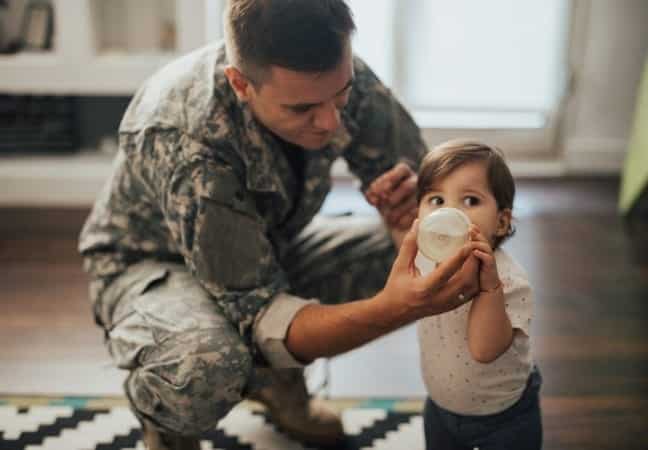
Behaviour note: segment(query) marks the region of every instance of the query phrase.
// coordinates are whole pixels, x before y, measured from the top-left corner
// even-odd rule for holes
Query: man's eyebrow
[[[288,108],[307,108],[315,106],[321,103],[299,103],[297,104],[284,104],[281,106]],[[355,79],[355,77],[351,77],[344,87],[333,96],[336,97],[341,94],[349,88],[351,87]]]

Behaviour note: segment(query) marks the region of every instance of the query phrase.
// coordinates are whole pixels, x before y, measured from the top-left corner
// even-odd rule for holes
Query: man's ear
[[[507,235],[509,231],[512,219],[512,211],[510,208],[506,208],[498,211],[498,222],[496,232],[496,237],[502,237]]]
[[[250,91],[253,87],[250,81],[236,68],[232,66],[225,67],[224,73],[228,80],[230,85],[241,102],[246,102],[250,97]]]

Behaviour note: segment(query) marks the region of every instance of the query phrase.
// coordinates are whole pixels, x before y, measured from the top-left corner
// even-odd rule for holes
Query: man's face
[[[347,45],[341,60],[336,68],[328,72],[314,74],[295,71],[272,65],[268,78],[258,88],[248,83],[245,98],[255,116],[263,125],[280,138],[308,150],[322,149],[331,139],[341,124],[340,113],[347,103],[353,80],[353,65],[351,47]]]

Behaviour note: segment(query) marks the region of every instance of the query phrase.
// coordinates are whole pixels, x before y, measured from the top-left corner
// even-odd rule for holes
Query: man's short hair
[[[258,85],[266,79],[270,66],[277,66],[296,71],[318,73],[333,70],[341,60],[346,45],[355,28],[351,11],[343,0],[228,0],[223,19],[228,61],[254,83]]]

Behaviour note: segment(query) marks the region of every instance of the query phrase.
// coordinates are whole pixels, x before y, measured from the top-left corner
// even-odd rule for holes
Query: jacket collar
[[[243,161],[246,167],[246,185],[248,189],[261,192],[277,192],[283,189],[283,183],[280,179],[276,168],[275,155],[282,151],[279,141],[266,129],[260,125],[246,104],[241,104],[243,122],[242,144],[240,150]],[[355,126],[344,113],[342,123],[332,139],[326,147],[318,151],[322,157],[332,161],[342,154],[351,143],[352,137],[350,130],[354,130]]]

